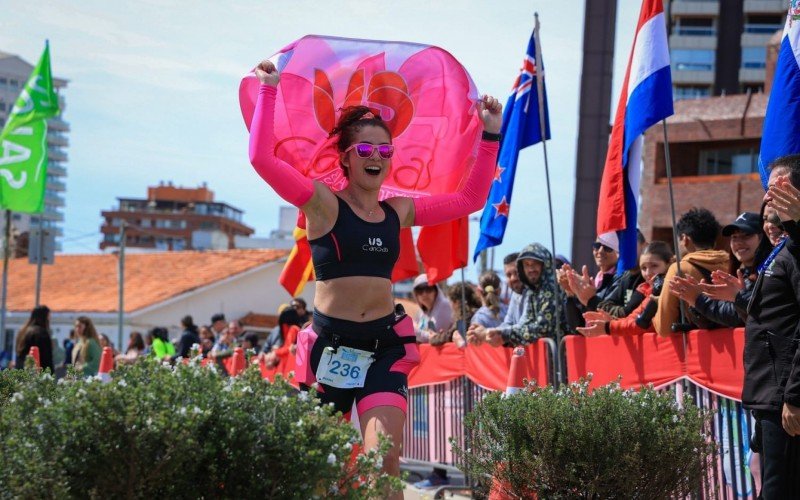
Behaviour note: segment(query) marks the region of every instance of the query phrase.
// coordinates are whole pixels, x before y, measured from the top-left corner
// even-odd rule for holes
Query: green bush
[[[696,407],[687,395],[679,409],[674,394],[645,388],[640,391],[622,390],[617,383],[589,391],[588,381],[557,388],[530,385],[521,393],[508,397],[495,393],[488,395],[466,418],[469,439],[464,450],[454,445],[468,472],[476,478],[493,478],[495,487],[517,498],[607,498],[656,499],[685,496],[699,488],[715,447],[704,433],[710,417]]]
[[[57,382],[50,376],[24,370],[0,372],[0,498],[309,498],[336,495],[349,498],[383,497],[388,488],[399,488],[399,481],[380,473],[381,457],[388,449],[388,441],[379,449],[350,462],[351,449],[359,440],[358,431],[327,406],[320,406],[312,393],[297,393],[287,382],[280,380],[270,384],[253,367],[237,378],[223,378],[215,370],[192,365],[164,366],[152,360],[113,372],[113,381],[105,385],[96,379],[82,379],[73,374]]]

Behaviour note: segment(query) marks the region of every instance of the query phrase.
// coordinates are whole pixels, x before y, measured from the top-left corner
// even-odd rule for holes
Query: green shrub
[[[360,440],[357,430],[335,413],[330,406],[320,406],[312,393],[297,393],[286,381],[266,382],[253,367],[237,378],[224,378],[213,369],[191,365],[165,366],[151,360],[113,372],[113,381],[105,385],[96,379],[81,379],[73,374],[57,383],[49,376],[26,371],[0,371],[0,498],[309,498],[336,495],[352,498],[382,497],[388,487],[399,488],[399,480],[380,474],[381,454],[386,452],[390,443],[350,463],[351,449]]]
[[[515,497],[530,498],[537,494],[539,498],[624,498],[655,499],[686,496],[700,486],[714,446],[704,434],[710,418],[694,405],[688,396],[683,401],[683,408],[678,407],[674,394],[645,388],[640,391],[621,390],[617,383],[590,391],[587,381],[559,388],[531,386],[510,398],[498,393],[489,394],[465,419],[470,438],[464,450],[454,445],[468,472],[476,478],[494,478],[494,486]]]

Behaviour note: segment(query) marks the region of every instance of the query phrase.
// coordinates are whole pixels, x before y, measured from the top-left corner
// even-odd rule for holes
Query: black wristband
[[[605,334],[609,335],[611,334],[610,327],[610,321],[606,321],[604,325]]]
[[[491,133],[484,130],[482,133],[482,140],[499,142],[501,139],[501,134],[499,133]]]

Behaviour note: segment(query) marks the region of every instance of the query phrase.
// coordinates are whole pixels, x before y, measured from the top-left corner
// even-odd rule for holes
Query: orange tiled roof
[[[156,253],[127,254],[125,266],[125,312],[132,312],[276,260],[287,255],[288,250],[255,249],[249,250],[164,252]],[[116,312],[118,305],[118,258],[116,254],[70,255],[56,255],[55,264],[43,266],[40,302],[56,312]],[[36,266],[28,263],[27,258],[10,260],[8,282],[8,311],[28,311],[33,308],[35,299]]]

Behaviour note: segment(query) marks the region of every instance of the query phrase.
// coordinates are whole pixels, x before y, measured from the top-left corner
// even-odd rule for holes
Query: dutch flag
[[[665,17],[662,0],[643,0],[633,45],[615,117],[600,189],[597,225],[598,238],[606,244],[619,249],[620,257],[618,267],[620,271],[636,267],[637,254],[636,237],[638,202],[641,171],[642,135],[650,126],[673,114],[672,90],[670,66]]]
[[[769,174],[768,167],[773,160],[785,155],[800,153],[800,7],[793,2],[788,14],[780,47],[774,77],[762,130],[762,139],[759,160],[759,169],[763,186],[766,191]]]

